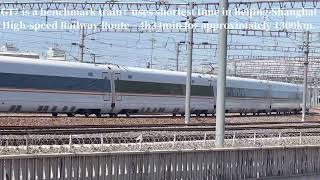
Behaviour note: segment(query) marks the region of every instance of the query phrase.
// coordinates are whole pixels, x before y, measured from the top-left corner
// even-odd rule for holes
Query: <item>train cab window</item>
[[[128,75],[128,79],[132,79],[132,75]]]
[[[115,83],[116,89],[119,89],[120,87],[120,80],[117,76],[117,80],[116,78]]]

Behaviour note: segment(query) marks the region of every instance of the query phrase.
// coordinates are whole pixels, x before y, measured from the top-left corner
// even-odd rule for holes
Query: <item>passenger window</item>
[[[93,72],[88,72],[88,76],[94,76]]]

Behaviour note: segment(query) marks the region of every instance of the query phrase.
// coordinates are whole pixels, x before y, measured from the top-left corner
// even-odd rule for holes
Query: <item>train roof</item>
[[[136,72],[147,73],[145,72],[156,74],[170,75],[181,76],[185,76],[186,74],[186,72],[181,72],[165,70],[152,69],[135,67],[121,66],[117,66],[118,68],[132,72]],[[229,80],[241,81],[257,83],[259,82],[264,83],[270,83],[276,85],[283,85],[295,87],[299,86],[301,85],[290,83],[282,82],[278,81],[262,80],[246,78],[229,76],[226,78]],[[195,77],[210,78],[214,78],[218,77],[216,75],[206,74],[196,73],[192,73],[192,76]],[[111,65],[114,66],[116,65]]]
[[[61,61],[45,60],[35,59],[16,57],[8,57],[0,56],[0,62],[9,63],[25,64],[34,65],[43,65],[61,67],[66,67],[80,69],[88,69],[86,68],[95,69],[101,69],[101,70],[105,69],[105,68],[99,65],[86,63],[73,62],[69,61]]]

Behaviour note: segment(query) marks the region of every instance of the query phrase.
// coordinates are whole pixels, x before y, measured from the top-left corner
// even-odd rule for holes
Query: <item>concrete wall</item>
[[[184,179],[188,179],[192,180],[201,179],[213,179],[224,180],[233,179],[237,180],[241,179],[274,176],[286,176],[298,174],[303,174],[320,173],[320,146],[304,146],[302,147],[295,147],[251,148],[184,151],[138,152],[108,153],[68,154],[25,155],[9,156],[0,156],[0,179],[5,180],[76,180],[111,180],[116,179],[125,180],[129,179],[131,180]]]

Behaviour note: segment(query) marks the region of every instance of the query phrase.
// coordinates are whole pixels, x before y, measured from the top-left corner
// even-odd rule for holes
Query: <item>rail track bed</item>
[[[166,115],[156,116],[133,116],[128,118],[120,116],[116,118],[105,117],[101,118],[92,117],[86,118],[82,116],[70,117],[60,116],[56,118],[49,115],[43,114],[12,114],[0,113],[0,129],[1,127],[5,128],[9,126],[11,127],[24,126],[30,129],[35,126],[39,127],[43,127],[44,125],[53,127],[56,126],[104,126],[108,125],[121,126],[130,126],[150,124],[158,125],[165,124],[170,124],[174,125],[179,124],[184,125],[184,118],[179,116],[175,117],[170,116]],[[253,115],[241,116],[238,114],[227,114],[226,119],[226,123],[259,123],[274,122],[272,123],[281,122],[301,122],[301,115],[290,114],[282,115],[267,115],[263,114],[254,116]],[[192,117],[192,124],[209,124],[215,122],[215,117]],[[306,116],[306,121],[320,121],[320,117],[319,114],[310,114]]]
[[[188,125],[180,124],[154,124],[132,125],[76,125],[54,126],[2,126],[0,129],[0,135],[61,135],[84,134],[114,133],[123,132],[157,132],[161,131],[174,132],[194,132],[215,131],[215,123],[203,123],[201,124],[192,124]],[[309,121],[307,122],[265,122],[251,123],[247,122],[239,123],[226,123],[226,130],[229,131],[250,130],[281,129],[313,129],[320,128],[320,121]]]

